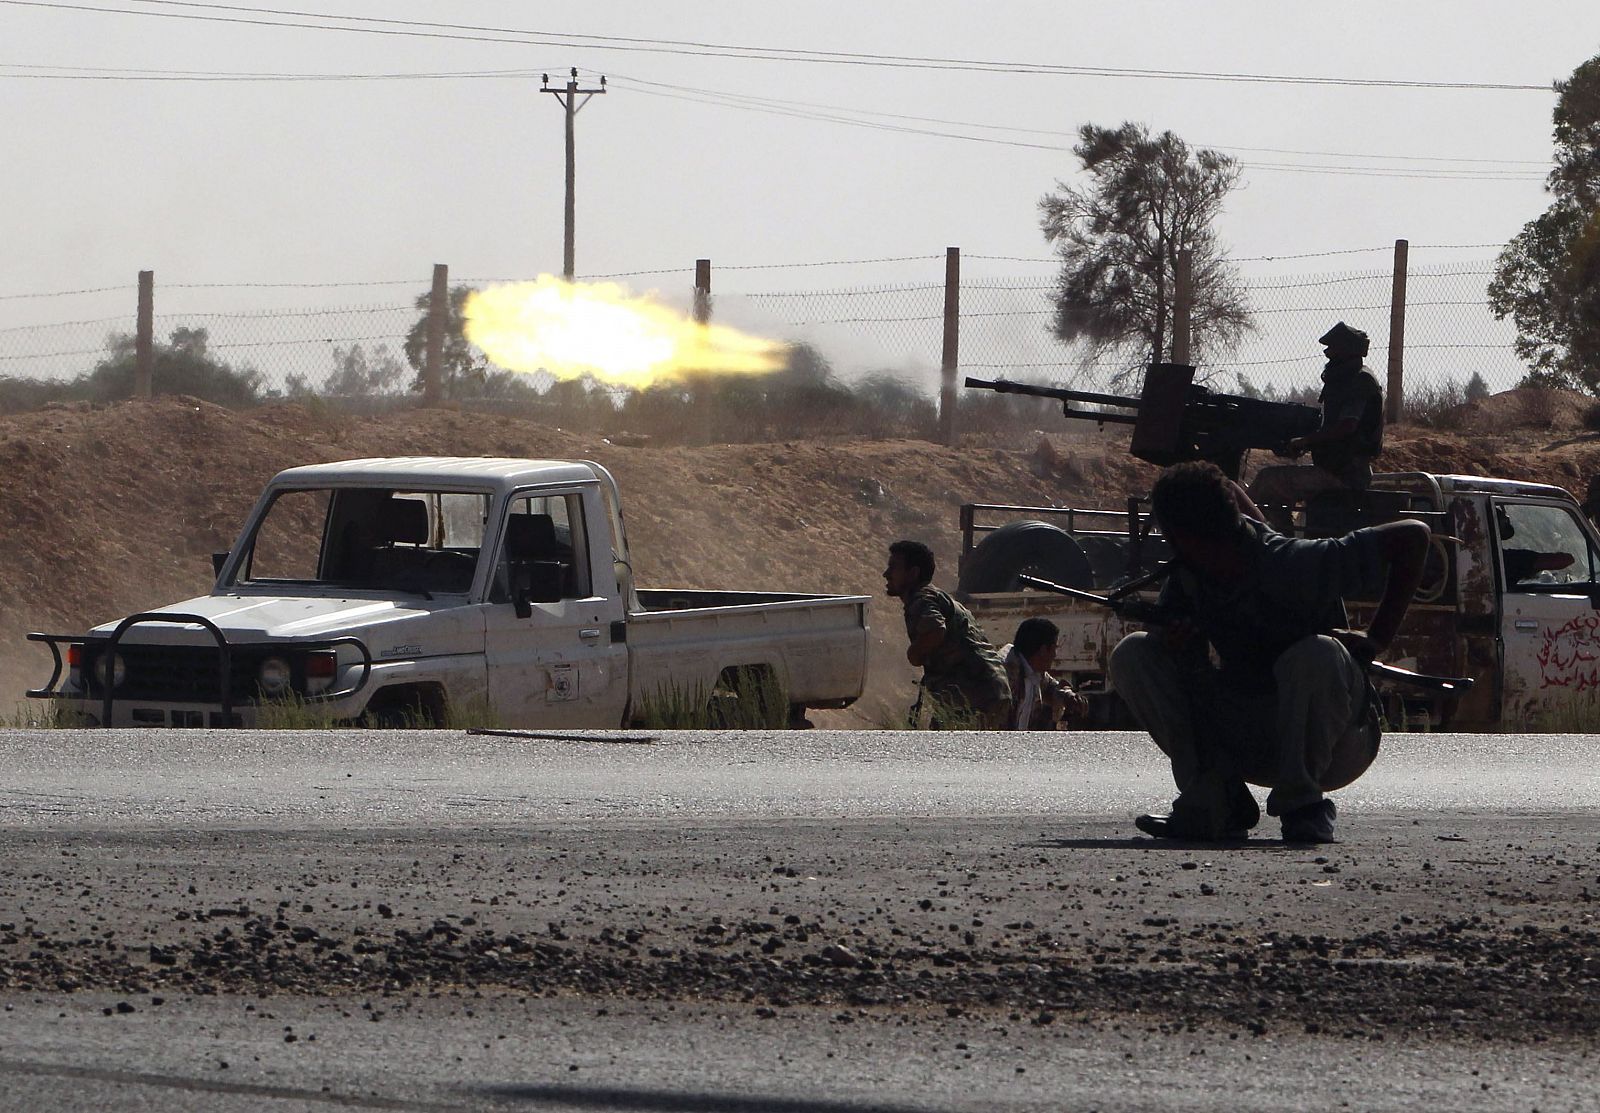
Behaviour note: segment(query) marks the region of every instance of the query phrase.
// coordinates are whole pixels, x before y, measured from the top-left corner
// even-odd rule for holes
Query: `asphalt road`
[[[595,733],[572,742],[447,732],[243,732],[123,731],[0,732],[0,759],[8,773],[0,795],[0,822],[13,829],[166,827],[283,829],[464,827],[592,820],[1021,816],[1119,820],[1166,804],[1172,791],[1165,764],[1144,735],[1129,733],[738,732]],[[1589,812],[1600,805],[1600,740],[1593,736],[1389,735],[1374,770],[1336,797],[1347,814],[1462,812],[1490,814]]]
[[[755,1111],[1154,1109],[1592,1109],[1600,1080],[1600,949],[1593,901],[1600,890],[1600,737],[1393,735],[1369,776],[1339,795],[1342,843],[1318,849],[1283,845],[1269,821],[1248,844],[1202,847],[1153,843],[1132,832],[1131,815],[1162,806],[1171,789],[1155,753],[1140,735],[690,734],[566,741],[417,733],[122,732],[0,733],[0,1109],[482,1109]]]

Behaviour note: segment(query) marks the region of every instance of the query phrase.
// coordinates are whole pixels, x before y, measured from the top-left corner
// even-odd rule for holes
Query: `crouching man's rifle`
[[[1018,575],[1018,581],[1026,586],[1099,604],[1128,620],[1148,625],[1168,625],[1187,616],[1150,600],[1125,596],[1121,593],[1137,585],[1129,585],[1110,596],[1099,595],[1028,575]],[[1367,673],[1376,679],[1455,696],[1463,695],[1471,689],[1474,680],[1469,677],[1451,677],[1425,674],[1377,661],[1365,661]],[[1140,580],[1141,584],[1160,577],[1153,574]]]

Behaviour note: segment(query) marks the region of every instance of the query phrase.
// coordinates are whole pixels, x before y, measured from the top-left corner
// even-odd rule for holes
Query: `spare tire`
[[[992,532],[971,551],[962,567],[957,589],[964,594],[1021,591],[1017,576],[1027,574],[1086,591],[1093,583],[1093,572],[1090,561],[1076,540],[1059,528],[1041,521],[1025,520],[1006,524]]]
[[[1128,548],[1125,539],[1101,535],[1087,535],[1076,539],[1085,553],[1091,565],[1094,585],[1098,588],[1108,586],[1126,574],[1128,565]]]

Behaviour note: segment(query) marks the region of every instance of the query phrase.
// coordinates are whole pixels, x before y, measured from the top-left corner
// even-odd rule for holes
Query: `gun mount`
[[[1149,365],[1139,398],[1022,384],[1005,380],[965,379],[965,387],[1058,399],[1065,417],[1133,426],[1131,454],[1160,466],[1191,460],[1208,460],[1217,464],[1231,479],[1238,479],[1244,453],[1251,448],[1276,448],[1291,439],[1317,429],[1321,418],[1317,407],[1219,393],[1193,382],[1194,368],[1184,364],[1160,363]],[[1134,411],[1127,413],[1073,409],[1074,403]]]

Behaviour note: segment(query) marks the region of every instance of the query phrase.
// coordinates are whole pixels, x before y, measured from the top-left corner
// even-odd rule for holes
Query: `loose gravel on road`
[[[1119,824],[1041,818],[582,824],[453,830],[436,838],[392,831],[0,832],[0,991],[108,994],[107,1015],[159,1008],[169,999],[228,994],[358,997],[374,1022],[420,998],[493,996],[610,998],[733,1005],[758,1022],[794,1006],[826,1007],[841,1025],[888,1010],[991,1015],[1014,1025],[1135,1025],[1154,1031],[1212,1030],[1242,1037],[1303,1032],[1357,1040],[1590,1041],[1600,1032],[1600,934],[1595,919],[1597,818],[1503,817],[1486,830],[1469,818],[1422,827],[1409,818],[1363,816],[1360,839],[1329,847],[1290,847],[1269,838],[1235,846],[1164,845],[1128,836]]]

